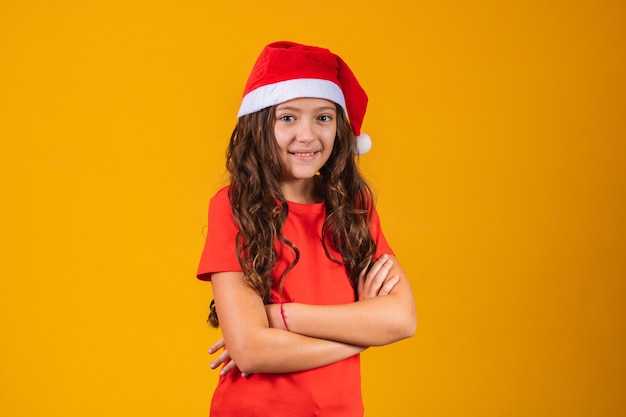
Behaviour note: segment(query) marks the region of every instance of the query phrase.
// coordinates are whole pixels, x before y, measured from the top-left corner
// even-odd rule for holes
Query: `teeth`
[[[306,153],[294,153],[294,155],[304,157],[312,156],[315,155],[315,152],[308,152]]]

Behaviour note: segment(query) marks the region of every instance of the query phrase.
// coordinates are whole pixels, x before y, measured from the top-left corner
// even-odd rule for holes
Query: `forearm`
[[[391,296],[386,296],[348,304],[326,306],[291,303],[284,305],[285,315],[290,331],[312,337],[326,339],[364,346],[377,346],[389,344],[412,336],[415,331],[415,314],[411,306],[406,306],[395,297]]]
[[[259,329],[251,334],[247,335],[244,343],[239,343],[229,348],[230,355],[241,371],[248,373],[281,373],[303,371],[327,365],[353,356],[363,351],[364,347],[328,340],[310,337],[278,329],[267,328]]]
[[[361,352],[364,347],[310,337],[270,327],[263,302],[256,291],[244,281],[243,276],[239,271],[213,274],[212,281],[216,307],[224,339],[230,356],[241,371],[248,373],[278,373],[300,371],[320,367],[352,356]]]
[[[338,305],[311,305],[295,303],[286,303],[282,305],[285,314],[278,314],[278,306],[273,306],[268,309],[268,316],[272,327],[283,327],[286,322],[290,331],[308,336],[364,346],[376,346],[388,344],[412,336],[416,327],[416,316],[413,296],[409,281],[395,258],[391,256],[385,257],[375,263],[367,277],[363,276],[359,284],[359,297],[361,301]]]

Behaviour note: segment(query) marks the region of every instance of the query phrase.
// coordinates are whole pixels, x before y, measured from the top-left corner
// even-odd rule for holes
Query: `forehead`
[[[303,110],[313,110],[336,111],[336,104],[329,100],[317,98],[312,98],[305,97],[301,98],[298,98],[286,101],[277,105],[276,109],[279,110],[288,109],[305,111]]]

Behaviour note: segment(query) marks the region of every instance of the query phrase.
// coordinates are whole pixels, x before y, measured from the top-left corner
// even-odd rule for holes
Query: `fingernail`
[[[248,375],[247,373],[243,372],[241,374],[242,377],[246,378]]]
[[[215,369],[216,366],[215,363],[211,363],[210,366],[211,369]]]

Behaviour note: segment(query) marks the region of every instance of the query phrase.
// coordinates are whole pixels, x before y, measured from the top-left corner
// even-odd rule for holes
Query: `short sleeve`
[[[209,281],[212,273],[218,272],[237,271],[235,272],[243,271],[237,259],[235,247],[236,237],[238,229],[232,213],[230,201],[228,197],[228,186],[219,191],[210,201],[209,208],[207,234],[197,273],[197,278]]]
[[[384,254],[395,255],[393,251],[389,245],[383,233],[379,216],[377,211],[374,207],[373,210],[372,217],[370,225],[370,232],[374,241],[376,245],[376,252],[374,258],[378,258]]]

